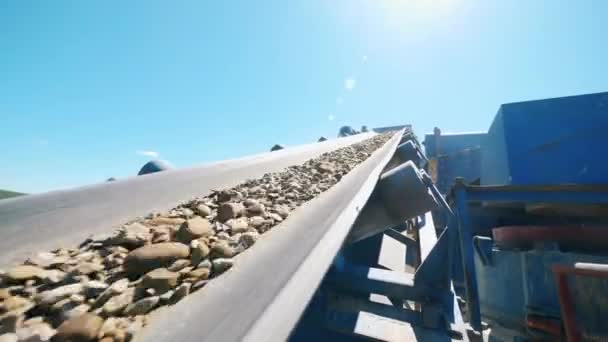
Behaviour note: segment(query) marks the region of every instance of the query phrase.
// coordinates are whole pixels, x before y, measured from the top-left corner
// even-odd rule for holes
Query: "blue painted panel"
[[[574,253],[565,253],[555,250],[505,250],[493,249],[491,255],[491,264],[487,265],[482,262],[479,254],[475,252],[475,264],[482,317],[513,331],[518,331],[522,336],[526,336],[526,314],[532,314],[560,319],[561,315],[554,276],[550,266],[556,264],[571,265],[577,262],[602,263],[608,262],[608,257]],[[608,315],[608,280],[595,278],[570,276],[569,284],[576,309],[577,324],[583,333],[595,336],[607,336],[608,328],[605,324],[605,319]]]
[[[588,184],[608,183],[608,160],[603,157],[608,146],[606,135],[608,128],[608,93],[583,95],[507,104],[502,105],[489,131],[483,146],[482,169],[482,184],[516,184],[520,185],[541,184],[565,184],[569,183]]]
[[[509,169],[509,160],[507,156],[507,150],[505,138],[503,115],[502,108],[500,108],[488,132],[488,134],[484,139],[482,146],[481,179],[481,185],[497,184],[508,184],[510,172]]]
[[[462,150],[480,147],[486,134],[482,132],[477,132],[473,133],[444,134],[440,135],[438,140],[439,144],[439,153],[438,153],[434,134],[426,134],[423,143],[425,150],[425,155],[429,158],[434,158],[440,155],[448,155]]]
[[[472,149],[466,149],[447,155],[442,155],[437,158],[437,188],[444,194],[448,193],[457,177],[463,177],[467,183],[473,182],[481,177],[481,148],[474,148]]]

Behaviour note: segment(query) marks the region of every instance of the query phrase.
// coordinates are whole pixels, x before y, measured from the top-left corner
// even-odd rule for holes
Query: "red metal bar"
[[[527,316],[527,326],[530,328],[542,331],[547,333],[553,337],[555,341],[562,341],[562,332],[561,325],[554,321],[549,320],[541,317]]]
[[[573,298],[568,286],[568,275],[604,278],[608,278],[608,265],[587,263],[575,263],[575,266],[553,265],[552,269],[554,273],[559,300],[560,304],[560,308],[568,341],[573,342],[582,342],[582,336],[576,322],[576,313]]]

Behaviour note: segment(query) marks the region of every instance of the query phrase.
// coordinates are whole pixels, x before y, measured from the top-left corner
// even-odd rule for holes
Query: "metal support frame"
[[[374,234],[366,239],[378,238],[378,234],[385,234],[408,248],[414,247],[419,257],[415,264],[416,270],[414,275],[390,269],[382,269],[369,265],[364,265],[343,256],[337,257],[325,280],[330,289],[346,295],[345,300],[351,301],[358,297],[359,303],[354,307],[362,307],[365,296],[373,294],[386,296],[394,306],[385,307],[380,304],[364,304],[369,307],[377,307],[372,311],[390,313],[387,317],[399,317],[399,320],[426,329],[443,332],[444,336],[454,336],[453,327],[456,321],[460,322],[460,316],[455,314],[455,297],[452,289],[451,278],[453,246],[457,240],[457,231],[454,227],[444,230],[437,239],[434,227],[426,226],[428,212],[408,220],[413,223],[415,239],[410,238],[398,231],[387,227],[377,220],[377,216],[370,215],[371,223],[378,225]],[[415,194],[433,199],[435,204],[433,209],[438,208],[446,213],[452,222],[456,222],[453,212],[426,172],[416,171],[420,181],[417,191],[413,191],[411,186],[389,187],[394,192],[396,188],[410,189]],[[349,315],[351,310],[341,310],[338,316],[332,316],[331,325],[335,328],[341,326],[335,322],[341,322],[344,318],[348,323],[347,328],[353,325],[344,315]],[[391,206],[399,205],[399,202],[413,200],[405,197],[389,196],[392,200]],[[414,310],[406,308],[408,301],[415,301]],[[386,173],[394,173],[398,165]],[[407,176],[402,174],[397,183],[401,184],[401,178]],[[372,203],[386,205],[385,201]],[[362,216],[370,211],[363,211]],[[424,227],[425,232],[419,231]]]
[[[453,189],[453,193],[455,201],[454,206],[457,212],[457,221],[448,225],[448,230],[457,228],[459,233],[459,243],[463,264],[469,322],[473,329],[481,332],[481,319],[480,306],[474,262],[474,243],[472,233],[472,218],[469,211],[469,203],[476,202],[533,203],[569,203],[592,204],[608,204],[608,185],[558,185],[536,186],[474,186],[466,185],[463,178],[457,178]]]

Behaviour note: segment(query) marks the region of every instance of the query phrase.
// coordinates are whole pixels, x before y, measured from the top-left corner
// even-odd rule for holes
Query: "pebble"
[[[77,317],[86,313],[91,309],[90,305],[84,304],[80,304],[68,310],[62,311],[60,314],[59,319],[62,321],[68,320]]]
[[[119,228],[114,234],[100,235],[89,238],[76,249],[61,248],[50,252],[39,253],[20,265],[0,274],[0,311],[0,332],[12,339],[24,337],[47,341],[55,332],[48,323],[61,327],[83,316],[101,314],[108,318],[97,327],[98,332],[81,340],[98,340],[116,342],[126,341],[145,325],[145,315],[160,304],[175,303],[192,292],[205,286],[211,275],[218,276],[233,266],[233,256],[254,245],[262,233],[288,217],[291,211],[332,186],[383,143],[388,137],[378,136],[369,141],[324,154],[301,165],[292,166],[281,172],[266,174],[260,179],[246,181],[238,186],[188,201],[169,211],[135,219]],[[132,317],[126,318],[111,317],[122,314]],[[31,318],[24,322],[25,312]],[[58,331],[57,341],[63,332]],[[6,335],[15,332],[19,335]]]
[[[265,224],[265,220],[263,217],[259,216],[249,217],[249,225],[252,227],[257,229]]]
[[[210,251],[210,250],[206,243],[202,241],[198,240],[195,240],[191,242],[191,264],[196,265],[209,255]]]
[[[241,235],[239,239],[239,243],[243,244],[246,248],[248,248],[255,244],[255,243],[259,237],[259,234],[255,232],[246,232]]]
[[[141,281],[140,286],[145,289],[154,289],[156,294],[161,294],[173,288],[177,285],[179,278],[179,273],[169,271],[164,268],[160,268],[149,272],[143,276]]]
[[[14,333],[8,333],[0,335],[0,342],[18,342],[18,336]]]
[[[185,297],[190,293],[190,290],[192,285],[188,282],[184,282],[177,287],[174,292],[170,299],[171,303],[176,303]]]
[[[256,205],[260,203],[258,200],[251,198],[247,198],[243,203],[246,208],[248,208],[252,206]]]
[[[156,217],[145,221],[147,225],[154,226],[180,226],[185,220],[182,218],[173,218],[165,217],[159,216],[161,217]]]
[[[0,288],[0,301],[4,300],[10,297],[11,296],[10,291],[6,288]]]
[[[127,278],[123,278],[112,283],[104,292],[103,291],[100,295],[95,301],[93,306],[98,307],[102,305],[109,299],[112,297],[124,292],[128,289],[129,284],[129,280]]]
[[[136,316],[134,320],[129,323],[125,330],[126,338],[128,340],[132,339],[137,333],[139,331],[143,328],[144,320],[144,316]]]
[[[202,280],[193,284],[191,288],[191,292],[193,292],[205,286],[209,281],[210,280]]]
[[[175,260],[187,258],[190,256],[190,249],[187,245],[179,243],[168,242],[166,243],[162,243],[143,246],[129,253],[126,258],[123,266],[128,274],[137,276],[148,272],[157,268],[170,266]]]
[[[28,299],[18,296],[11,296],[5,300],[0,307],[0,314],[2,311],[9,312],[17,314],[22,314],[28,311],[34,307],[34,303]]]
[[[270,213],[269,215],[268,213],[268,217],[272,219],[277,222],[282,222],[283,220],[283,218],[278,214],[274,213]]]
[[[130,249],[135,248],[142,246],[151,239],[151,235],[150,228],[140,223],[135,222],[124,226],[119,229],[116,235],[107,240],[107,243],[111,245],[120,245],[126,247]]]
[[[211,248],[210,255],[212,259],[219,258],[229,258],[233,256],[234,252],[232,248],[226,243],[217,243]]]
[[[44,275],[45,271],[44,269],[36,266],[28,265],[21,265],[15,267],[11,269],[6,272],[5,276],[10,282],[14,282],[16,283],[20,282],[24,282],[31,279],[36,279],[40,278]]]
[[[209,278],[211,271],[209,268],[198,268],[186,274],[186,281],[192,281],[205,280]]]
[[[212,264],[210,260],[208,259],[206,259],[202,261],[197,265],[197,268],[206,268],[210,269],[212,268]]]
[[[184,268],[177,272],[182,277],[191,271],[196,267],[193,266],[188,266]]]
[[[208,236],[213,234],[213,230],[211,225],[209,221],[199,216],[197,216],[184,222],[180,227],[176,235],[177,240],[188,244],[191,240],[199,238],[204,236]]]
[[[110,298],[103,306],[103,311],[108,315],[116,315],[121,313],[133,300],[135,296],[135,288],[129,288],[122,293]]]
[[[30,258],[25,263],[44,268],[48,268],[54,266],[63,264],[67,262],[69,258],[65,256],[58,256],[53,253],[47,252],[41,252]]]
[[[241,233],[247,231],[249,227],[248,228],[248,223],[247,219],[243,218],[239,218],[235,219],[231,219],[225,222],[230,227],[231,231],[232,234]]]
[[[97,281],[93,280],[86,283],[85,282],[84,288],[84,292],[85,296],[89,298],[96,297],[103,293],[109,286],[109,285],[101,281]]]
[[[17,329],[16,333],[19,341],[29,342],[40,341],[48,341],[55,335],[55,331],[49,324],[45,323],[40,323],[27,326],[25,326]]]
[[[142,315],[147,313],[159,304],[160,300],[160,296],[152,296],[148,297],[138,300],[138,301],[127,306],[124,311],[124,314],[129,315]]]
[[[246,212],[248,217],[259,216],[263,216],[265,211],[265,208],[263,204],[259,203],[255,203],[247,207]]]
[[[244,206],[239,203],[224,203],[219,207],[218,211],[217,220],[223,223],[230,219],[236,218],[241,215],[244,211]]]
[[[281,207],[276,208],[276,213],[282,217],[284,219],[288,217],[290,212],[288,208],[284,206],[279,206]]]
[[[164,293],[159,296],[160,301],[162,304],[166,304],[170,302],[175,292],[175,290],[170,290]]]
[[[67,274],[65,272],[55,269],[51,269],[53,270],[45,270],[45,271],[42,276],[42,282],[48,285],[52,285],[60,283],[64,281],[66,277]]]
[[[184,259],[179,259],[172,263],[167,269],[172,272],[176,272],[190,265],[191,264],[190,260]],[[192,254],[195,252],[191,252]]]
[[[196,208],[197,213],[202,217],[206,217],[210,215],[211,215],[212,211],[207,205],[203,204],[199,204]]]
[[[80,283],[75,283],[77,284],[64,285],[48,291],[41,292],[36,296],[35,301],[39,304],[45,306],[49,306],[61,300],[69,297],[74,294],[78,294],[84,291],[84,285]]]
[[[227,258],[217,258],[219,259],[215,259],[212,261],[213,269],[213,273],[216,274],[220,274],[224,272],[233,266],[233,259]]]
[[[72,271],[72,273],[76,275],[90,275],[90,274],[102,271],[104,268],[102,264],[91,262],[87,262],[77,265]]]
[[[120,332],[120,329],[124,329],[128,326],[128,322],[126,318],[114,317],[108,317],[103,323],[98,333],[98,336],[103,337],[113,337],[117,335],[117,332]]]
[[[182,215],[186,218],[190,218],[190,217],[194,216],[194,211],[188,208],[182,208],[181,211]]]
[[[316,165],[316,169],[321,172],[324,173],[333,173],[335,169],[333,164],[328,162],[321,162]]]
[[[227,202],[231,200],[235,195],[234,191],[228,190],[223,190],[219,192],[218,191],[217,198],[218,202]]]
[[[104,322],[102,318],[96,315],[87,313],[70,319],[64,322],[57,328],[57,332],[52,341],[63,342],[80,342],[91,341],[95,339]]]
[[[23,320],[23,315],[15,313],[9,313],[0,316],[0,334],[15,333],[20,326],[22,326]]]

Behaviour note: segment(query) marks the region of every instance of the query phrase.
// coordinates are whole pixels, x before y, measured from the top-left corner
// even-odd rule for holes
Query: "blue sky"
[[[266,151],[275,143],[294,145],[315,141],[320,135],[334,137],[342,124],[377,126],[412,123],[419,136],[437,126],[448,132],[486,130],[501,103],[608,90],[607,1],[590,1],[346,0],[204,1],[23,1],[0,2],[0,188],[29,192],[40,192],[98,182],[110,177],[132,177],[149,158],[143,151],[154,152],[179,167]]]

